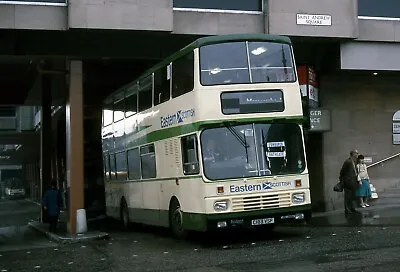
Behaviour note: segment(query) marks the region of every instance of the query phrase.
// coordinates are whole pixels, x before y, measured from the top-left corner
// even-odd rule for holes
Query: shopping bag
[[[343,192],[343,185],[341,181],[339,181],[333,188],[334,191],[337,192]]]

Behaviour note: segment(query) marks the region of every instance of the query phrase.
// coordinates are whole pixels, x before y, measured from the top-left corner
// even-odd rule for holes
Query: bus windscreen
[[[209,128],[205,129],[201,134],[201,141],[204,172],[205,176],[210,180],[218,180],[264,176],[279,175],[298,174],[303,172],[305,168],[305,159],[302,141],[302,132],[298,124],[291,123],[252,123],[254,124],[234,125],[226,125],[225,127]]]
[[[237,84],[294,82],[296,79],[293,58],[290,45],[281,43],[269,42],[231,42],[229,43],[223,43],[207,45],[200,47],[200,65],[201,73],[200,78],[202,86]]]

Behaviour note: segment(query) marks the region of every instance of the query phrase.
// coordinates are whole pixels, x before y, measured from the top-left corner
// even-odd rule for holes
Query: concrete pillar
[[[35,179],[33,169],[33,164],[31,161],[28,166],[29,168],[29,172],[28,172],[30,183],[31,196],[30,197],[31,200],[35,201],[36,198],[35,193],[36,195],[35,188],[35,184],[36,186]]]
[[[37,201],[40,202],[41,202],[41,187],[40,170],[40,160],[37,160],[35,164],[35,173],[37,188]]]
[[[53,132],[52,137],[53,141],[52,158],[52,178],[56,180],[58,185],[59,178],[58,174],[57,163],[57,157],[58,143],[57,139],[58,127],[58,122],[53,122],[52,125]]]
[[[69,94],[66,109],[66,171],[67,177],[69,205],[69,218],[68,231],[72,234],[76,234],[76,216],[77,210],[84,208],[84,154],[83,150],[84,146],[83,109],[83,81],[82,74],[83,72],[82,61],[70,61],[69,90]]]
[[[49,188],[49,184],[51,180],[51,158],[52,148],[51,109],[52,98],[51,97],[51,75],[42,75],[41,81],[42,83],[41,106],[42,104],[41,113],[41,121],[40,125],[41,129],[41,135],[40,170],[40,190],[41,192],[40,199],[42,198],[45,192]],[[43,209],[41,218],[43,222],[43,220]]]
[[[40,174],[39,169],[40,167],[39,162],[38,160],[34,162],[33,166],[33,170],[35,182],[35,200],[39,202],[41,201],[40,196],[41,192],[41,188],[40,183],[41,185],[40,178]]]

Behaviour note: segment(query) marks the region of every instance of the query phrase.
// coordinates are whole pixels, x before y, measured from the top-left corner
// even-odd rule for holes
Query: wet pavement
[[[45,248],[49,247],[56,246],[56,244],[52,242],[44,236],[40,235],[34,230],[27,226],[9,226],[11,227],[2,228],[2,233],[0,233],[0,253],[21,250],[30,249]],[[2,263],[0,259],[0,268]]]
[[[255,232],[235,232],[219,234],[198,235],[187,241],[177,241],[169,237],[168,232],[160,229],[144,229],[122,232],[115,230],[111,232],[113,238],[108,240],[91,242],[84,245],[75,244],[29,250],[22,250],[10,252],[3,252],[0,261],[0,271],[210,271],[366,271],[395,271],[400,263],[398,257],[400,253],[400,231],[398,227],[330,227],[319,228],[301,227],[282,227],[270,234]]]
[[[30,249],[48,247],[54,245],[49,240],[40,235],[35,231],[28,227],[27,223],[40,217],[40,207],[36,204],[30,201],[24,200],[0,200],[0,253],[25,249]],[[0,259],[0,268],[2,263]]]
[[[38,217],[40,217],[40,206],[33,202],[27,200],[21,199],[23,200],[0,200],[0,228],[15,225],[25,225],[31,220],[37,220]]]
[[[362,271],[397,271],[400,266],[400,232],[399,207],[391,206],[382,207],[376,206],[352,218],[363,218],[362,225],[324,225],[280,226],[274,232],[252,231],[232,231],[221,233],[198,234],[185,241],[178,241],[172,238],[167,229],[135,226],[128,231],[120,231],[114,221],[98,221],[99,230],[107,230],[111,238],[107,240],[93,241],[83,244],[69,244],[63,245],[52,243],[41,235],[25,232],[29,243],[16,243],[19,248],[3,244],[0,248],[0,272],[13,271],[166,271],[205,271],[209,272],[220,271]],[[343,213],[337,212],[324,216],[317,216],[323,220],[335,218],[346,221]],[[388,218],[398,218],[386,226],[382,220]],[[369,224],[369,220],[381,221],[381,225]],[[27,247],[34,243],[37,247]],[[372,218],[377,215],[381,217]]]
[[[318,214],[314,214],[310,225],[321,227],[322,226],[389,226],[400,226],[400,204],[392,204],[390,205],[373,205],[368,208],[358,209],[359,213],[355,214],[351,216],[343,216],[344,212],[341,210]]]

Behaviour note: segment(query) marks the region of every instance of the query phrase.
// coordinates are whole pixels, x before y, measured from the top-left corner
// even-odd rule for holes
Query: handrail
[[[370,168],[380,164],[384,162],[388,161],[392,159],[400,156],[400,153],[399,153],[397,154],[396,154],[384,159],[372,164],[367,166],[367,168]]]

